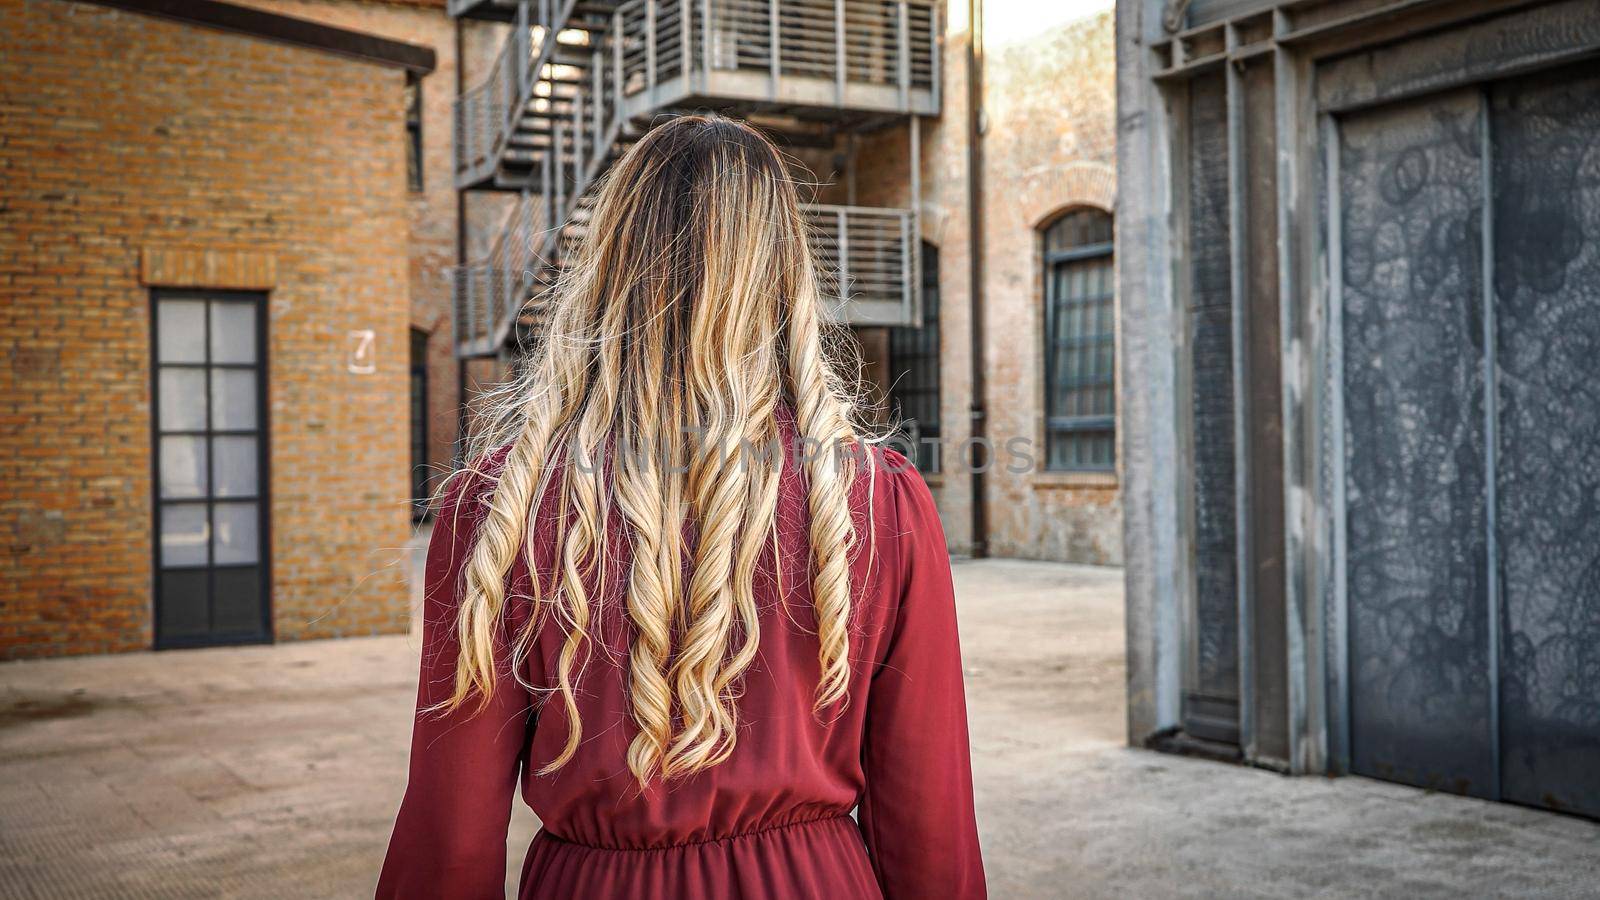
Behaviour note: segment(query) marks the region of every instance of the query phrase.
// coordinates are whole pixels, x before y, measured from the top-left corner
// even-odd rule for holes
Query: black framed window
[[[405,108],[407,182],[410,192],[420,192],[424,190],[422,102],[422,76],[415,72],[407,70],[404,96]]]
[[[413,328],[410,332],[409,376],[410,380],[410,438],[411,492],[414,518],[421,519],[427,513],[429,488],[428,449],[428,423],[427,356],[429,336],[427,332]]]
[[[154,367],[155,601],[155,637],[158,648],[269,640],[271,633],[267,541],[267,439],[265,365],[265,294],[233,292],[157,291],[153,294]]]
[[[1115,465],[1115,380],[1113,239],[1112,216],[1097,209],[1077,209],[1063,214],[1046,227],[1043,234],[1045,293],[1045,410],[1046,468],[1061,470],[1113,470]]]
[[[888,367],[890,412],[905,441],[915,451],[911,459],[921,472],[933,472],[938,461],[936,442],[940,439],[940,305],[938,248],[932,244],[923,241],[920,248],[922,317],[920,327],[895,327],[889,329],[889,354]]]

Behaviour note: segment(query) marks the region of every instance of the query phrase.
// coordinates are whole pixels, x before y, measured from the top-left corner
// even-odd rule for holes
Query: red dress
[[[553,775],[533,774],[563,747],[568,728],[559,697],[542,704],[505,671],[483,713],[417,716],[408,784],[378,886],[378,897],[475,898],[504,896],[505,837],[516,788],[544,825],[527,852],[520,883],[521,898],[984,898],[985,886],[974,815],[966,718],[950,567],[940,523],[927,487],[903,457],[889,451],[871,478],[857,477],[852,507],[863,542],[875,528],[874,552],[859,554],[853,570],[852,677],[849,704],[829,723],[811,712],[819,668],[809,585],[806,486],[803,473],[788,465],[780,483],[777,529],[787,595],[780,598],[770,553],[755,583],[761,607],[760,654],[745,678],[736,748],[728,761],[642,793],[624,761],[634,730],[624,689],[630,632],[623,603],[628,554],[618,553],[592,636],[611,652],[594,654],[578,690],[584,737],[575,757]],[[448,697],[457,653],[454,624],[458,584],[486,487],[468,484],[439,514],[429,550],[419,710]],[[534,687],[551,685],[562,634],[545,626],[527,663]],[[553,542],[536,521],[554,512],[547,500],[534,520],[533,571],[547,571]],[[514,591],[525,595],[531,568],[520,559],[510,575]],[[510,606],[511,630],[528,614],[524,604]],[[627,547],[620,529],[612,532],[614,547]]]

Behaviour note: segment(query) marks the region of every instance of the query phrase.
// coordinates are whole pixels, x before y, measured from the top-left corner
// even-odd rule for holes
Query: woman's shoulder
[[[879,520],[894,523],[897,533],[939,523],[936,505],[929,488],[921,473],[905,455],[891,447],[880,444],[870,447],[866,457],[868,463],[864,472],[873,499],[871,503]]]
[[[461,521],[474,526],[486,514],[488,505],[499,482],[511,449],[509,445],[486,451],[463,463],[443,480],[433,502],[436,517],[448,515],[452,521]]]

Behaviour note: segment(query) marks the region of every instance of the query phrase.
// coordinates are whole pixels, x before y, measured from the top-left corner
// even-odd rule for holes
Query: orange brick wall
[[[237,250],[274,260],[268,317],[273,611],[279,640],[404,630],[407,608],[398,551],[408,535],[407,420],[408,200],[404,182],[402,72],[326,54],[63,0],[0,0],[0,285],[0,338],[9,352],[0,376],[0,658],[137,649],[151,645],[152,526],[150,437],[149,286],[140,279],[140,254],[153,247]],[[353,375],[345,364],[349,331],[375,331],[377,372]]]
[[[428,463],[437,474],[449,471],[458,425],[459,369],[454,354],[450,270],[457,262],[457,200],[453,168],[453,104],[458,93],[456,23],[446,14],[444,0],[395,3],[372,0],[229,0],[244,5],[432,48],[436,54],[436,68],[422,83],[424,183],[422,192],[408,192],[409,224],[408,276],[411,326],[428,333]],[[507,31],[502,25],[464,20],[467,87],[476,83],[497,54]],[[494,227],[486,221],[484,231]]]

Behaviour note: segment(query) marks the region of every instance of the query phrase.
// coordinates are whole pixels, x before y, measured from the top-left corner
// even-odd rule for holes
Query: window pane
[[[163,566],[204,566],[207,562],[207,542],[209,535],[206,517],[206,506],[202,503],[162,504],[160,519],[161,562]]]
[[[1094,209],[1078,209],[1062,215],[1045,231],[1045,247],[1048,253],[1112,242],[1112,219],[1108,213]]]
[[[225,363],[252,363],[256,361],[256,304],[251,301],[211,301],[210,318],[211,361]]]
[[[1064,468],[1069,467],[1070,461],[1069,455],[1070,448],[1068,440],[1063,436],[1056,434],[1052,434],[1048,442],[1047,455],[1047,467],[1052,468]]]
[[[940,358],[938,248],[927,242],[921,242],[922,317],[920,326],[889,328],[887,379],[891,414],[898,427],[894,448],[906,452],[920,470],[932,471],[936,458],[936,447],[920,442],[922,438],[936,439],[939,434],[940,410]]]
[[[168,436],[160,438],[160,494],[162,498],[194,498],[205,497],[207,490],[207,448],[204,437]]]
[[[1046,463],[1048,467],[1108,469],[1114,465],[1114,433],[1083,428],[1100,424],[1084,419],[1114,415],[1114,380],[1113,261],[1105,246],[1111,241],[1111,216],[1097,210],[1075,210],[1054,222],[1044,235],[1046,249],[1054,252],[1096,247],[1092,256],[1051,262],[1045,281],[1050,326],[1045,348],[1048,363],[1045,404],[1047,414],[1057,421],[1047,429]]]
[[[231,564],[254,563],[259,561],[259,544],[257,503],[219,503],[214,508],[215,532],[213,552],[215,565]]]
[[[212,438],[213,471],[212,476],[212,495],[220,497],[256,496],[259,492],[257,467],[258,453],[257,438],[248,436],[229,436]]]
[[[197,300],[160,300],[157,311],[158,345],[158,361],[163,362],[205,362],[205,302]]]
[[[158,377],[159,426],[163,431],[182,430],[204,430],[206,426],[205,395],[205,371],[201,369],[179,368],[161,368]]]
[[[213,369],[211,373],[212,405],[211,403],[212,430],[252,429],[256,427],[256,372],[252,370],[224,369]]]

